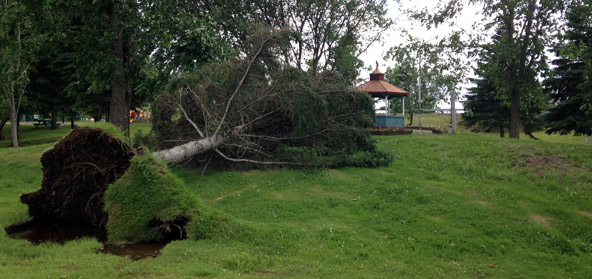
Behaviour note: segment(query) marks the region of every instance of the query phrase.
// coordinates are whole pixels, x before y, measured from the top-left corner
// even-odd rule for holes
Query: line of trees
[[[410,16],[429,28],[454,22],[454,17],[468,5],[477,5],[481,7],[483,19],[481,24],[474,25],[471,32],[462,31],[453,33],[449,44],[427,43],[411,37],[408,44],[393,47],[386,57],[394,60],[396,66],[386,72],[392,83],[406,85],[410,92],[410,113],[432,108],[436,100],[441,100],[459,89],[453,86],[443,87],[430,85],[455,85],[466,81],[466,67],[472,60],[475,77],[468,79],[473,85],[466,97],[463,121],[466,126],[484,130],[498,130],[502,138],[508,130],[510,138],[519,138],[521,130],[534,139],[533,132],[542,130],[551,133],[586,135],[588,140],[592,126],[592,99],[591,95],[592,55],[591,44],[592,24],[590,20],[592,0],[493,0],[449,0],[440,1],[435,13],[428,10],[411,11]],[[459,53],[466,54],[466,59],[443,61],[442,57],[453,57]],[[553,68],[549,64],[549,48],[554,53]],[[460,70],[459,75],[449,69]]]
[[[591,89],[589,80],[592,76],[591,65],[592,49],[591,45],[592,25],[589,18],[592,11],[592,2],[585,0],[572,1],[519,1],[513,6],[505,6],[503,21],[513,14],[515,18],[524,17],[519,21],[525,29],[519,32],[520,36],[513,39],[517,48],[513,49],[508,44],[511,31],[506,24],[498,25],[496,32],[490,43],[483,46],[480,59],[476,71],[475,87],[470,90],[465,107],[468,112],[463,117],[467,126],[479,127],[483,129],[498,129],[502,138],[505,130],[509,125],[510,137],[518,137],[517,122],[519,120],[525,134],[533,137],[531,132],[545,130],[549,134],[553,133],[581,135],[585,135],[587,145],[592,131]],[[545,47],[551,47],[556,58],[552,61],[553,67],[547,66]],[[526,44],[526,34],[530,34],[530,43]],[[563,27],[554,30],[553,26]],[[552,22],[552,18],[560,19]],[[529,25],[529,20],[535,22]],[[550,34],[553,29],[556,33]],[[519,60],[518,64],[512,63]]]
[[[377,150],[375,143],[362,128],[370,124],[373,116],[372,100],[366,94],[350,90],[363,64],[357,57],[371,44],[381,39],[381,32],[393,23],[386,18],[386,5],[384,0],[330,0],[249,1],[185,0],[162,1],[110,0],[102,1],[62,0],[42,1],[32,0],[2,1],[2,50],[2,81],[11,81],[11,88],[4,88],[2,99],[10,100],[13,114],[18,114],[20,99],[54,116],[82,111],[94,115],[96,121],[106,115],[107,121],[129,133],[129,109],[149,101],[154,105],[154,138],[158,147],[165,149],[153,154],[171,163],[180,163],[202,154],[231,161],[265,164],[350,165],[374,166],[389,163],[393,157]],[[18,125],[11,125],[13,129],[13,146],[18,146]],[[18,123],[15,117],[11,123]]]
[[[7,101],[12,124],[18,122],[18,113],[25,104],[43,112],[69,114],[72,110],[83,111],[94,116],[96,121],[104,117],[122,130],[129,130],[128,110],[147,102],[164,89],[172,77],[194,71],[207,62],[224,60],[236,53],[244,53],[250,48],[247,36],[262,26],[274,29],[288,28],[295,31],[290,43],[279,56],[283,62],[308,72],[313,76],[326,71],[338,72],[343,81],[352,84],[363,64],[357,57],[370,45],[381,38],[381,32],[390,26],[391,21],[385,18],[386,6],[383,0],[343,0],[321,1],[312,0],[272,1],[263,0],[251,1],[234,0],[230,1],[204,0],[145,1],[113,0],[88,2],[79,0],[38,1],[30,0],[2,0],[0,10],[0,41],[2,51],[0,80],[2,85],[2,101]],[[13,125],[13,146],[18,146],[18,127]]]

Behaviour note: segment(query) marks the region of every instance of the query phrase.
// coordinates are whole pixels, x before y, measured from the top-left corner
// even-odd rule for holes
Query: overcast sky
[[[428,41],[435,41],[442,38],[447,34],[454,30],[463,29],[468,32],[471,32],[473,24],[481,20],[480,9],[478,6],[469,6],[465,7],[460,15],[456,18],[454,27],[444,24],[435,29],[428,30],[422,26],[419,22],[411,19],[406,16],[403,11],[407,9],[412,9],[419,10],[426,8],[431,11],[435,10],[439,0],[429,0],[417,1],[401,0],[400,4],[393,1],[388,1],[388,17],[392,19],[395,23],[385,34],[384,42],[374,44],[368,51],[359,57],[365,64],[365,68],[361,74],[363,79],[368,79],[370,73],[367,69],[370,65],[374,70],[375,66],[375,61],[378,61],[380,69],[384,72],[389,66],[394,66],[393,61],[384,61],[383,56],[391,47],[398,45],[405,40],[405,36],[403,36],[401,30],[408,30],[415,37],[421,38]],[[450,104],[444,103],[437,105],[442,108],[450,108]],[[462,108],[461,104],[457,103],[456,108]]]

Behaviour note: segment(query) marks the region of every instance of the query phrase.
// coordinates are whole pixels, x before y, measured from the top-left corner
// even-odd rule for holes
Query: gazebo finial
[[[375,61],[376,63],[376,70],[378,70],[379,66],[379,64],[377,60]]]

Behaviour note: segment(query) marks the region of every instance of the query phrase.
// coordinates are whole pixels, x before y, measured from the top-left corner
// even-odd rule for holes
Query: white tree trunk
[[[456,128],[457,124],[456,119],[456,112],[455,108],[456,96],[455,92],[451,92],[451,127],[450,134],[453,135],[456,133]]]
[[[15,147],[19,147],[18,132],[18,115],[17,106],[15,101],[15,97],[13,92],[11,92],[10,97],[10,118],[11,124],[12,146]]]
[[[226,141],[225,137],[218,135],[210,137],[204,138],[199,140],[191,141],[185,144],[168,149],[152,153],[153,156],[160,158],[170,164],[175,164],[180,163],[187,160],[195,155],[205,152],[209,150],[213,150],[222,145]]]
[[[585,138],[585,142],[587,146],[589,146],[589,142],[590,134],[586,134]]]

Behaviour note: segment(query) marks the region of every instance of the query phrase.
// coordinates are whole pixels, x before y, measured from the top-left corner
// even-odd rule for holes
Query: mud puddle
[[[17,239],[22,239],[27,240],[33,244],[38,245],[42,243],[51,242],[57,243],[62,245],[69,241],[85,238],[97,238],[97,234],[92,229],[88,228],[73,226],[55,226],[51,224],[47,224],[34,222],[27,222],[21,224],[13,225],[5,228],[7,235],[12,238]],[[163,243],[143,243],[145,244],[119,245],[104,244],[102,248],[97,251],[99,253],[111,254],[129,258],[133,260],[138,260],[150,257],[154,258],[160,255],[160,250],[167,245]]]

